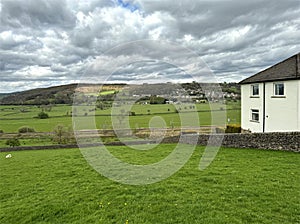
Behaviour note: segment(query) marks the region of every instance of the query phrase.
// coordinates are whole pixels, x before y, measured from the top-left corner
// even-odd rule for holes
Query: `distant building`
[[[241,123],[242,129],[251,131],[252,132],[281,132],[300,131],[300,53],[295,55],[273,66],[250,77],[240,82],[241,86]]]

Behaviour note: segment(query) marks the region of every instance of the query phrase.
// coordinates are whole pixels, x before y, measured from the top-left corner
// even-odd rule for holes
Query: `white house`
[[[285,132],[300,131],[300,53],[295,55],[275,65],[252,76],[240,82],[241,86],[241,126],[243,130],[248,130],[252,132]]]

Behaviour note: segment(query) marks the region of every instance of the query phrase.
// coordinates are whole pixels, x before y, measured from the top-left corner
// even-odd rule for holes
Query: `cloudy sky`
[[[97,81],[94,76],[101,76],[100,81],[109,76],[108,81],[125,82],[136,80],[147,82],[154,79],[171,81],[198,80],[192,73],[196,71],[206,77],[213,73],[217,81],[222,82],[239,81],[300,51],[300,0],[233,1],[225,0],[176,0],[25,0],[0,0],[0,92],[11,92],[40,87],[79,82],[83,80]]]

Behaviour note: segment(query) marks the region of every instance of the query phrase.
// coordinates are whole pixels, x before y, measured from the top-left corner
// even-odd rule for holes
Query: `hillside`
[[[5,93],[0,93],[0,100],[9,95],[11,94]]]
[[[79,84],[67,84],[69,85],[64,85],[51,87],[47,88],[41,88],[7,94],[2,97],[2,99],[0,95],[0,105],[37,105],[58,104],[72,104],[74,92],[75,90],[84,93],[94,92],[96,88],[97,90],[102,85],[98,84],[80,84],[80,88],[77,88]],[[118,90],[125,84],[116,85],[104,85],[103,84],[102,90],[110,90],[114,89]]]
[[[78,89],[78,84],[69,84],[65,85],[51,87],[47,88],[41,88],[7,94],[0,94],[0,105],[36,105],[59,104],[72,104],[75,90],[87,96],[91,93],[95,93],[101,86],[101,90],[104,91],[112,92],[121,90],[126,84],[107,84],[103,85],[99,84],[80,84],[80,87]],[[148,85],[144,85],[136,86],[133,90],[132,94],[137,94],[142,95],[141,93],[149,95],[153,95],[154,91],[155,95],[159,95],[161,91],[166,95],[168,88],[171,88],[169,92],[173,92],[176,85],[162,84],[150,84]],[[240,98],[240,86],[236,83],[220,83],[224,95],[219,97],[234,98]],[[186,92],[190,95],[195,97],[200,96],[205,97],[203,91],[201,90],[201,86],[210,84],[186,83],[176,87],[180,89],[184,88]],[[152,90],[149,92],[146,90]]]

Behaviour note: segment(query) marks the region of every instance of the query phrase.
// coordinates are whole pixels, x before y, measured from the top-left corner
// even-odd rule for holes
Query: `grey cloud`
[[[5,32],[7,33],[2,33],[2,35],[0,37],[0,48],[3,49],[8,49],[13,48],[27,41],[25,40],[27,39],[21,38],[23,39],[17,39],[9,32]]]
[[[115,82],[137,79],[146,80],[151,77],[171,79],[184,79],[193,74],[185,74],[189,66],[196,66],[193,60],[203,59],[220,81],[238,81],[290,56],[300,51],[300,6],[298,1],[289,0],[269,1],[265,0],[245,1],[206,1],[180,0],[175,2],[170,0],[124,0],[141,7],[133,12],[117,4],[117,1],[99,0],[67,0],[63,1],[55,0],[1,0],[0,29],[0,75],[2,83],[0,91],[4,92],[14,91],[18,87],[23,90],[27,86],[12,80],[22,80],[32,84],[27,87],[73,82],[77,82],[82,75],[89,81],[99,75],[104,79],[111,66],[107,61],[116,61],[115,65],[124,65],[116,70],[114,78]],[[207,76],[211,73],[203,67],[203,63],[199,61],[199,71],[191,70],[200,75]],[[133,42],[132,47],[119,47],[125,42]],[[152,39],[141,44],[140,39]],[[163,41],[174,44],[159,45]],[[187,47],[190,51],[183,51],[180,47]],[[29,69],[31,76],[25,72]],[[45,74],[39,73],[40,68]],[[150,64],[148,60],[154,60]],[[140,60],[143,62],[133,63]]]
[[[35,65],[37,64],[35,56],[32,56],[20,53],[19,54],[14,52],[7,53],[2,51],[0,51],[0,61],[6,65],[6,69],[9,70],[16,71],[26,66]]]
[[[115,5],[116,4],[112,1],[104,0],[88,0],[90,1],[82,0],[76,0],[78,1],[69,0],[68,3],[73,9],[77,11],[81,11],[86,14],[87,14],[90,12],[92,12],[99,8],[108,7],[114,7]]]
[[[53,25],[59,26],[65,28],[69,28],[75,26],[75,18],[71,11],[67,7],[66,1],[62,0],[25,0],[27,1],[19,0],[2,0],[1,23],[12,27],[21,28],[24,26],[29,26],[33,28],[39,27],[40,29],[44,26]]]
[[[266,28],[270,25],[275,24],[283,19],[288,20],[295,18],[297,11],[299,11],[299,1],[285,1],[281,0],[277,1],[263,1],[259,0],[249,1],[205,1],[183,0],[177,1],[176,5],[172,0],[160,1],[156,1],[142,0],[143,4],[148,11],[153,12],[159,10],[164,11],[174,16],[177,20],[179,29],[181,33],[188,33],[192,34],[196,37],[201,37],[205,35],[209,35],[217,31],[227,29],[234,26],[246,25],[265,24]]]

